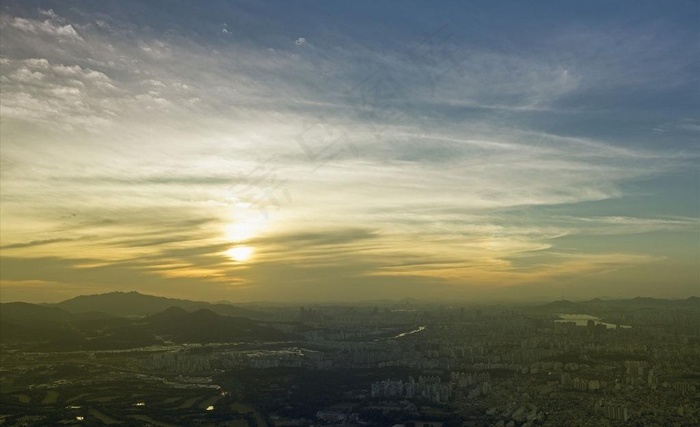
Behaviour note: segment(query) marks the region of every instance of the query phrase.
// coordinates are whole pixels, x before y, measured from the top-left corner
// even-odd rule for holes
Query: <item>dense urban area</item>
[[[148,425],[295,426],[318,425],[372,426],[691,426],[700,424],[700,299],[664,300],[645,298],[521,305],[420,302],[412,299],[360,304],[293,306],[211,304],[143,295],[133,292],[85,296],[55,304],[5,303],[0,308],[2,343],[0,378],[0,425]]]

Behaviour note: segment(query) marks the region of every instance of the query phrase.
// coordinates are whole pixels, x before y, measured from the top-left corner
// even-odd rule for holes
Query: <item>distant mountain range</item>
[[[298,335],[281,332],[265,321],[267,313],[224,303],[212,303],[145,295],[135,292],[114,292],[104,294],[80,296],[55,304],[33,304],[18,302],[0,304],[0,344],[23,344],[29,349],[58,351],[124,349],[167,343],[208,343],[258,341],[284,341],[301,339]],[[700,309],[700,298],[692,297],[681,300],[668,300],[640,297],[626,300],[595,300],[576,302],[560,300],[528,309],[550,314],[563,313],[618,313],[633,310],[666,307],[676,309]]]
[[[685,299],[674,300],[660,299],[645,297],[636,297],[631,299],[603,300],[598,298],[586,301],[574,302],[567,300],[562,300],[554,301],[535,308],[540,309],[565,313],[578,313],[585,310],[596,309],[612,309],[617,308],[638,309],[660,307],[695,308],[700,308],[700,297],[693,296]]]
[[[54,304],[43,304],[46,306],[57,307],[72,313],[82,313],[92,311],[97,311],[118,316],[146,316],[160,312],[172,307],[179,307],[189,311],[195,311],[201,309],[207,309],[221,315],[243,317],[254,319],[264,319],[266,315],[262,312],[240,307],[225,303],[214,303],[168,298],[159,296],[145,295],[134,291],[132,292],[115,292],[92,295],[83,295]]]
[[[59,303],[42,305],[17,302],[0,304],[0,344],[24,343],[31,349],[56,351],[124,349],[167,343],[208,343],[262,341],[282,341],[300,339],[296,335],[282,332],[274,328],[268,323],[242,316],[261,317],[264,313],[224,304],[216,304],[143,295],[135,292],[125,293],[116,293],[82,296]]]

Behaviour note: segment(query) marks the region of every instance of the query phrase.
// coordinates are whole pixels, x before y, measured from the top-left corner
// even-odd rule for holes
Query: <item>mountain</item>
[[[173,307],[162,312],[142,319],[147,330],[178,343],[191,343],[257,341],[285,341],[299,338],[246,318],[240,318],[220,315],[211,310],[205,309],[189,312],[177,307]]]
[[[176,343],[209,343],[259,341],[286,341],[300,338],[297,336],[281,332],[264,323],[246,318],[221,315],[209,309],[199,309],[192,312],[177,306],[169,307],[162,311],[149,316],[138,318],[126,318],[93,311],[78,313],[72,313],[59,307],[21,303],[0,303],[0,344],[21,344],[32,350],[49,351],[102,350],[127,349],[159,344],[169,340]]]
[[[0,320],[5,321],[25,322],[30,321],[64,321],[73,318],[72,314],[58,307],[43,306],[21,302],[13,302],[0,304]]]
[[[73,342],[83,340],[90,329],[99,327],[105,323],[113,320],[113,316],[93,311],[79,314],[74,314],[56,307],[51,307],[19,302],[0,304],[0,342],[46,342],[50,341]]]
[[[180,307],[174,306],[153,315],[147,316],[144,320],[150,323],[167,322],[187,315],[188,311]]]
[[[637,297],[630,299],[605,301],[606,304],[612,307],[643,308],[670,307],[683,308],[683,307],[692,308],[700,308],[700,298],[692,296],[686,299],[662,299],[647,297]]]
[[[568,310],[583,310],[591,308],[613,308],[617,307],[624,308],[639,308],[662,307],[691,307],[700,308],[700,298],[695,296],[684,299],[660,299],[648,297],[637,297],[630,299],[618,299],[604,300],[597,298],[588,301],[574,302],[566,300],[561,300],[555,301],[542,305],[536,308],[565,311]]]
[[[81,313],[91,311],[98,311],[118,316],[128,316],[141,317],[161,312],[171,307],[178,307],[188,311],[195,311],[201,309],[207,309],[221,315],[261,319],[265,319],[265,313],[258,311],[226,304],[212,304],[207,302],[176,299],[142,294],[134,291],[132,292],[115,292],[91,295],[83,295],[55,304],[51,305],[72,313]]]
[[[542,308],[548,310],[560,311],[567,312],[572,310],[576,310],[579,306],[577,303],[567,300],[559,300],[548,303],[541,307]]]

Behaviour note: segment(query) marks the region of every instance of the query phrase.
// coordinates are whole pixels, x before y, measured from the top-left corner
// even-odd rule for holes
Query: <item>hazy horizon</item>
[[[648,298],[666,301],[681,301],[699,297],[695,295],[676,298],[657,298],[640,296],[621,298],[596,297],[592,298],[577,298],[569,299],[562,296],[557,299],[550,299],[496,298],[498,297],[477,299],[461,298],[392,298],[370,299],[336,300],[301,299],[291,300],[274,300],[274,299],[254,301],[209,300],[203,299],[169,297],[162,295],[134,291],[113,291],[96,294],[77,294],[71,297],[48,300],[2,300],[0,303],[13,303],[18,302],[36,304],[54,304],[80,297],[87,297],[115,294],[122,294],[137,293],[143,296],[151,296],[185,300],[215,304],[246,305],[277,306],[297,306],[307,304],[311,306],[335,305],[360,306],[367,304],[400,304],[404,303],[417,304],[434,304],[455,306],[488,305],[535,305],[559,302],[570,302],[579,303],[600,300],[605,302],[626,301],[642,298]]]
[[[57,302],[77,295],[124,291],[195,300],[242,302],[363,301],[410,298],[446,301],[548,301],[646,297],[680,299],[700,294],[700,123],[698,112],[697,2],[473,3],[468,4],[283,2],[142,2],[4,1],[0,11],[0,301]]]

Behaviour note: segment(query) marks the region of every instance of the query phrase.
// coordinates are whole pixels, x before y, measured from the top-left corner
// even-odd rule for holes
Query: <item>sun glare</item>
[[[229,257],[233,260],[239,262],[243,262],[249,260],[253,252],[253,248],[248,246],[237,246],[230,249],[226,252]]]
[[[231,224],[227,226],[225,231],[227,239],[228,239],[234,242],[240,242],[252,238],[257,232],[260,227],[257,223],[250,221],[244,221]]]
[[[249,260],[254,251],[253,247],[243,244],[248,240],[256,236],[261,227],[260,223],[256,221],[246,220],[241,220],[227,225],[224,231],[226,239],[232,243],[237,245],[226,251],[228,257],[237,262],[244,262]]]

